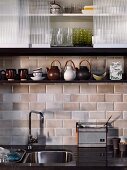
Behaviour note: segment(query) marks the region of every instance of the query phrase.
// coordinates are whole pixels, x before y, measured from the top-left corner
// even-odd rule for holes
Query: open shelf
[[[83,17],[92,16],[90,17],[94,16],[91,12],[91,15],[89,12],[89,14],[75,13],[62,13],[60,14],[29,14],[29,16],[44,16],[57,17],[75,17],[75,16],[79,17]]]
[[[118,56],[122,55],[127,56],[127,48],[102,48],[84,47],[52,47],[50,48],[0,48],[0,56],[29,56],[43,56],[47,55],[52,56],[52,55],[61,56],[72,56],[70,55],[76,56],[78,55],[83,56],[102,56]]]
[[[127,83],[127,80],[75,80],[71,81],[59,80],[49,80],[45,79],[45,80],[36,81],[30,80],[20,81],[22,80],[15,80],[11,81],[5,80],[0,80],[0,83],[4,83],[2,84],[6,83],[10,84],[21,83],[47,83],[45,84],[50,83]]]

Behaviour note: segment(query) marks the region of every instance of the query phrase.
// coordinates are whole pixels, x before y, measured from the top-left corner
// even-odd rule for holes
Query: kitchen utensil
[[[18,74],[20,79],[23,80],[27,80],[28,76],[28,69],[18,69]]]
[[[61,6],[55,2],[55,0],[52,2],[54,3],[50,3],[50,13],[53,14],[57,14],[61,13]]]
[[[6,78],[11,81],[12,79],[13,81],[16,77],[16,69],[6,69]]]
[[[104,125],[104,126],[108,126],[109,121],[112,117],[112,114],[108,119]]]
[[[33,70],[33,76],[36,77],[42,77],[43,74],[42,69],[43,68],[40,68]]]
[[[56,35],[56,39],[57,43],[56,41],[57,46],[63,46],[63,41],[64,43],[63,38],[64,40],[64,35],[63,28],[58,28],[58,30]]]
[[[61,71],[60,73],[61,68],[61,64],[58,60],[54,60],[51,64],[50,70],[48,67],[47,70],[47,76],[49,80],[59,80],[61,77]],[[54,62],[58,62],[60,66],[60,68],[59,70],[58,66],[53,66],[53,64]]]
[[[1,70],[0,73],[0,78],[1,80],[5,80],[6,78],[6,71],[5,70]]]
[[[95,80],[101,80],[105,78],[106,74],[106,72],[101,75],[92,74],[92,75]]]
[[[33,72],[42,72],[42,68],[36,68],[38,69],[34,69]]]
[[[41,72],[33,72],[33,76],[36,77],[42,77],[43,73]]]
[[[35,81],[39,81],[45,79],[45,77],[40,77],[34,76],[36,77],[30,77],[31,79]]]
[[[103,77],[104,79],[104,77],[106,73],[105,74],[106,70],[106,58],[102,57],[102,58],[97,57],[97,58],[92,60],[91,63],[91,70],[92,74],[93,74],[99,77]]]
[[[79,64],[79,68],[77,72],[77,78],[80,80],[86,80],[90,79],[91,73],[91,67],[90,63],[86,60],[82,60]],[[80,65],[84,62],[86,62],[88,64],[89,68],[86,66],[82,66]]]
[[[121,159],[125,154],[126,156],[127,150],[127,144],[122,142],[119,143],[119,148],[121,156]]]
[[[121,139],[116,137],[117,138],[112,138],[113,148],[114,150],[118,150],[119,148],[119,144]]]
[[[76,77],[76,69],[73,61],[72,60],[68,60],[65,65],[64,70],[64,79],[67,81],[71,81],[75,79]],[[70,63],[74,66],[68,65],[68,62],[72,62]]]

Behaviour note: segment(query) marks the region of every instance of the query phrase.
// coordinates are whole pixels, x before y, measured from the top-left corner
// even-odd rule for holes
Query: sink
[[[26,157],[25,157],[23,162],[26,163],[44,163],[42,164],[46,163],[44,164],[49,163],[67,163],[72,161],[73,160],[73,156],[71,152],[69,151],[57,151],[52,150],[48,151],[39,151],[31,152],[26,154]]]

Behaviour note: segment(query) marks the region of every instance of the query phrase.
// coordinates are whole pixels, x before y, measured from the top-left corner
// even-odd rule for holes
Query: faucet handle
[[[31,134],[29,137],[29,143],[38,143],[38,138],[36,137],[35,139]]]

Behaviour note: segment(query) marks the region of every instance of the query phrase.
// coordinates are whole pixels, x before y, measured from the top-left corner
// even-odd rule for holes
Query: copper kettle
[[[61,77],[61,70],[60,72],[61,68],[61,64],[58,60],[54,60],[51,64],[51,68],[49,68],[51,69],[47,68],[47,76],[49,80],[59,80]],[[60,70],[58,66],[53,66],[53,63],[57,61],[59,63],[60,67]]]

